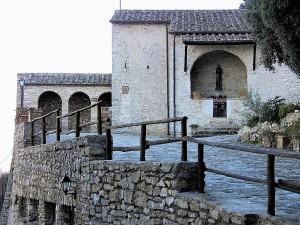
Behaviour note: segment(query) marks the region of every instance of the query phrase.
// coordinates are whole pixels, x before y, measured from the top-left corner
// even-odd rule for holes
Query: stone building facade
[[[88,106],[101,100],[103,101],[102,108],[102,113],[103,117],[111,117],[111,74],[85,74],[62,73],[58,74],[54,73],[19,73],[17,76],[18,80],[17,97],[17,104],[18,111],[28,111],[29,118],[25,118],[23,122],[27,120],[33,120],[29,117],[35,117],[46,114],[54,110],[61,109],[60,114],[63,115],[81,108]],[[95,121],[97,114],[96,107],[86,111],[81,114],[81,122]],[[74,129],[75,117],[70,117],[62,120],[62,126],[63,130],[69,130]],[[47,129],[55,129],[55,114],[46,120],[47,125]],[[89,128],[83,131],[91,131]]]
[[[240,128],[242,121],[243,101],[248,92],[252,91],[260,95],[263,101],[279,95],[291,102],[300,101],[300,79],[285,66],[275,66],[276,70],[270,71],[264,68],[261,62],[260,50],[251,36],[251,28],[247,23],[244,10],[117,10],[111,18],[112,28],[112,106],[114,110],[113,123],[130,123],[134,121],[139,121],[163,119],[180,116],[188,116],[190,124],[199,124],[201,129],[234,128]],[[169,133],[177,132],[181,126],[170,127],[166,125],[153,128],[152,132]],[[216,88],[217,76],[216,69],[219,64],[221,68],[221,87]]]

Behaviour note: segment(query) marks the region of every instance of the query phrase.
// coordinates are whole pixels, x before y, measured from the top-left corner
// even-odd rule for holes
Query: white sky
[[[0,160],[0,171],[9,171],[13,144],[14,121],[16,102],[17,73],[34,72],[49,73],[54,72],[73,73],[111,73],[111,25],[109,21],[115,10],[120,8],[120,0],[0,0],[0,71],[1,77],[0,86],[1,105],[0,116],[0,139],[1,143]],[[121,0],[122,9],[234,9],[238,8],[242,0]]]

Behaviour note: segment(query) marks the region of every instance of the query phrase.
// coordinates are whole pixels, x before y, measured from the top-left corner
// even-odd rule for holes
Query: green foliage
[[[294,111],[296,107],[296,105],[292,103],[285,103],[287,104],[282,104],[279,109],[279,115],[280,119],[284,119],[282,118],[287,117],[285,116],[289,113],[295,112]]]
[[[246,122],[248,126],[253,127],[259,122],[259,115],[261,114],[262,102],[260,97],[257,93],[253,94],[252,92],[248,92],[248,95],[247,95],[243,104],[246,109],[243,113],[246,119]]]
[[[247,125],[250,127],[254,127],[259,121],[259,116],[253,116],[248,119],[247,120]]]
[[[279,96],[277,96],[273,99],[271,99],[264,103],[263,102],[262,108],[262,112],[260,116],[260,122],[264,122],[267,121],[271,122],[275,122],[279,123],[280,121],[279,110],[281,105],[284,104],[284,99]]]
[[[245,113],[244,111],[244,116],[246,117],[246,121],[248,126],[253,127],[259,122],[280,122],[279,111],[280,106],[284,103],[284,99],[279,96],[277,96],[273,99],[271,99],[265,102],[263,102],[258,94],[254,94],[251,92],[249,92],[243,104],[246,109]]]
[[[300,8],[297,1],[293,0],[244,0],[243,6],[247,8],[247,19],[253,29],[253,34],[254,38],[260,47],[262,52],[262,61],[265,67],[270,69],[274,69],[273,65],[276,63],[280,64],[284,63],[285,64],[300,77],[300,65],[299,61],[300,57]]]
[[[286,128],[286,132],[290,138],[299,139],[300,139],[300,120],[298,120],[294,122],[293,121],[292,125],[291,125]]]
[[[240,4],[239,9],[247,9],[247,8],[249,4],[250,0],[243,0],[243,3]]]
[[[200,126],[197,124],[192,124],[190,125],[189,126],[189,127],[194,128],[198,128]]]

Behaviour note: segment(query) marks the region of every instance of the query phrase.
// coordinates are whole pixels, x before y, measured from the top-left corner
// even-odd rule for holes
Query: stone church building
[[[251,27],[247,24],[245,16],[246,10],[235,10],[116,10],[109,22],[112,24],[112,74],[32,73],[22,73],[18,74],[19,85],[24,79],[24,87],[19,86],[17,96],[17,106],[21,108],[40,110],[43,115],[55,109],[60,108],[62,115],[94,103],[101,99],[106,101],[102,112],[112,118],[112,124],[117,125],[142,121],[159,120],[184,116],[188,116],[188,124],[198,124],[201,129],[238,129],[242,123],[243,102],[248,92],[255,92],[265,101],[278,95],[292,102],[300,101],[300,79],[285,66],[276,66],[274,71],[266,70],[261,62],[260,50],[254,41],[251,32]],[[151,125],[147,129],[149,133],[162,134],[172,134],[180,132],[180,124]],[[87,120],[95,118],[96,113],[93,109],[84,116]],[[63,127],[72,127],[72,121],[64,121]],[[126,132],[140,132],[134,128],[121,129]]]
[[[18,73],[16,129],[12,164],[5,204],[0,216],[0,224],[14,225],[33,224],[204,224],[248,224],[245,218],[250,215],[258,218],[250,224],[258,222],[263,225],[270,224],[282,224],[279,217],[250,214],[239,210],[236,214],[208,201],[206,196],[196,195],[199,163],[193,162],[157,162],[152,160],[139,162],[132,160],[110,160],[107,154],[106,137],[102,135],[88,135],[65,141],[29,146],[28,137],[29,123],[21,123],[61,108],[61,114],[67,114],[102,100],[103,115],[112,119],[112,125],[187,116],[189,124],[198,124],[201,129],[232,129],[240,127],[242,123],[243,102],[249,91],[257,93],[264,101],[279,95],[291,102],[298,102],[300,98],[300,79],[285,66],[275,66],[275,71],[268,71],[262,65],[259,47],[255,43],[251,34],[251,29],[245,19],[245,10],[117,10],[111,18],[112,30],[112,74],[46,73]],[[147,126],[148,133],[163,134],[173,134],[180,131],[180,124],[170,124]],[[84,121],[95,120],[97,112],[93,108],[79,118]],[[71,129],[74,125],[74,119],[62,121],[62,129]],[[50,128],[55,124],[55,117],[47,121]],[[129,132],[140,132],[130,128]]]
[[[242,122],[243,100],[249,91],[257,93],[264,101],[279,95],[290,101],[300,101],[300,80],[286,66],[276,66],[274,71],[266,70],[262,64],[259,47],[255,43],[251,34],[251,28],[247,23],[245,17],[245,10],[236,10],[117,10],[111,18],[112,28],[112,95],[113,123],[117,124],[151,120],[165,119],[174,117],[187,116],[189,124],[197,124],[203,129],[238,128]],[[152,128],[154,133],[171,133],[179,131],[180,126],[170,127],[164,125]]]

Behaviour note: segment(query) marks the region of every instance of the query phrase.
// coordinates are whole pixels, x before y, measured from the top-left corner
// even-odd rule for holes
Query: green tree
[[[262,54],[262,60],[265,67],[270,69],[274,69],[273,65],[277,62],[280,66],[283,62],[294,72],[300,77],[300,61],[299,63],[300,55],[300,8],[299,3],[295,0],[246,0],[240,5],[247,8],[247,19],[253,29],[253,35],[255,40],[261,48]]]
[[[249,3],[250,0],[243,0],[243,3],[240,4],[239,9],[247,9],[247,7]]]

